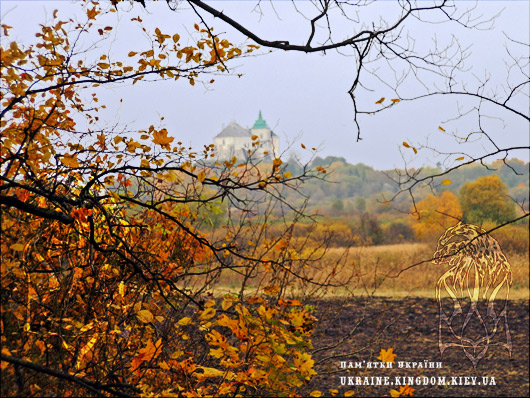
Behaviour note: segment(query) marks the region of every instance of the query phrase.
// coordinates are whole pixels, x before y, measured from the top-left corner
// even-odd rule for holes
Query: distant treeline
[[[316,157],[310,165],[311,169],[322,165],[327,169],[326,180],[315,179],[305,182],[300,191],[310,199],[310,203],[320,207],[331,206],[340,198],[346,210],[349,205],[353,210],[357,206],[363,206],[363,202],[354,199],[358,197],[365,198],[371,207],[374,201],[380,201],[382,197],[389,198],[398,191],[399,187],[393,180],[397,178],[399,170],[379,171],[361,163],[357,164],[351,164],[341,157],[329,156],[324,158]],[[466,165],[433,180],[439,194],[447,190],[457,195],[463,184],[475,181],[478,177],[497,175],[507,185],[510,196],[519,203],[524,202],[528,203],[529,189],[529,163],[516,159],[512,159],[504,161],[499,160],[483,165],[478,164]],[[444,171],[440,168],[426,167],[419,171],[418,177],[440,174]],[[295,162],[291,161],[285,167],[295,175],[301,171],[301,166]],[[424,189],[416,191],[417,199],[422,200],[431,190]],[[402,198],[398,198],[394,205],[398,204],[409,199],[405,194]],[[451,185],[441,185],[442,178],[451,180]],[[340,207],[339,203],[334,207]],[[379,211],[374,208],[370,210]]]

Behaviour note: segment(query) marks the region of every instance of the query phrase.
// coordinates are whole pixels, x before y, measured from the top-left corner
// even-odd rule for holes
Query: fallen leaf
[[[380,356],[376,358],[380,360],[383,362],[390,362],[395,363],[395,359],[396,355],[393,352],[393,348],[389,348],[388,350],[382,349],[381,348]]]

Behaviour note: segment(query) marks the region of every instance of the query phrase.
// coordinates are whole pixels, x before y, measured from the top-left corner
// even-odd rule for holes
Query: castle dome
[[[266,123],[266,121],[262,119],[262,114],[260,109],[258,119],[257,119],[252,128],[253,129],[269,129],[269,128]]]
[[[259,129],[266,129],[270,130],[265,120],[263,120],[261,111],[260,109],[258,119],[257,119],[252,128],[252,130]],[[272,137],[276,137],[277,135],[272,131],[270,131]]]

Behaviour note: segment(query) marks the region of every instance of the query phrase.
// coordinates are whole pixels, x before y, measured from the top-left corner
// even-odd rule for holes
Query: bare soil
[[[425,298],[395,298],[369,297],[350,299],[326,299],[315,302],[315,316],[319,318],[313,337],[315,366],[318,372],[303,390],[302,394],[308,396],[311,391],[318,390],[325,396],[331,396],[334,389],[338,390],[337,396],[343,396],[344,392],[354,390],[356,396],[389,396],[391,388],[399,390],[395,377],[445,377],[448,384],[456,381],[457,385],[412,385],[415,396],[472,397],[529,397],[529,300],[509,301],[507,318],[512,345],[511,353],[503,346],[491,345],[475,369],[472,363],[466,356],[462,348],[448,347],[441,356],[439,346],[439,306],[436,300]],[[381,362],[377,359],[381,350],[393,347],[396,356],[393,369],[367,368],[367,362]],[[347,385],[349,376],[358,377],[364,382],[364,377],[388,376],[393,385]],[[425,360],[431,362],[442,362],[442,368],[398,368],[399,361],[425,364]],[[345,368],[341,363],[362,363],[362,368]],[[474,385],[463,385],[467,376],[472,384],[472,377],[476,377]],[[496,337],[506,337],[505,330],[501,330]],[[479,324],[475,334],[481,333]],[[492,376],[496,384],[491,386]],[[469,329],[470,336],[473,331]]]

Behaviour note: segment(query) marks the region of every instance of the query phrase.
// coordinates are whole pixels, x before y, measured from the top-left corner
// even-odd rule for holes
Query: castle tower
[[[279,148],[279,138],[268,126],[266,122],[262,117],[262,113],[260,109],[258,118],[250,130],[251,135],[258,135],[260,143],[260,147],[258,150],[258,155],[261,157],[269,157],[270,159],[274,159],[280,155]]]

